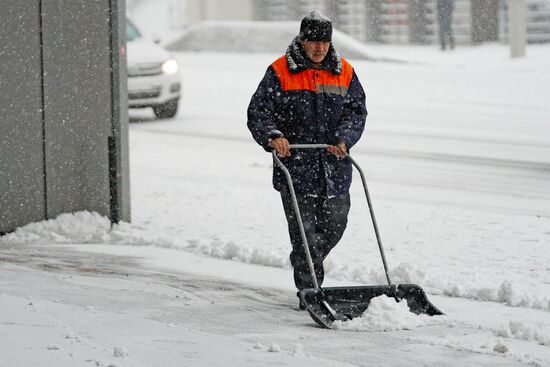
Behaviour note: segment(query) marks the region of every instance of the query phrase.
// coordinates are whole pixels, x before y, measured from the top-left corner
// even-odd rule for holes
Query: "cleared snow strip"
[[[453,326],[454,324],[445,316],[439,316],[417,315],[411,312],[404,301],[398,303],[394,299],[384,295],[372,299],[367,309],[361,317],[346,321],[336,321],[334,325],[336,329],[350,331],[389,332],[387,331],[407,330],[434,325],[447,324]]]
[[[28,224],[0,238],[0,243],[31,243],[36,242],[106,244],[118,245],[147,246],[184,250],[217,258],[239,261],[252,264],[284,268],[289,268],[288,253],[261,248],[241,246],[231,241],[224,241],[218,238],[185,240],[163,236],[124,222],[112,227],[109,219],[94,212],[82,212],[62,214],[55,219]],[[550,312],[550,298],[546,296],[528,295],[520,293],[511,282],[505,281],[496,288],[482,288],[468,287],[462,284],[446,284],[438,279],[428,275],[411,264],[401,263],[389,272],[394,283],[413,283],[422,284],[429,293],[476,300],[497,302],[516,307],[533,308]],[[340,281],[351,281],[363,284],[385,284],[385,276],[383,272],[361,266],[339,266],[329,260],[326,265],[326,275]]]

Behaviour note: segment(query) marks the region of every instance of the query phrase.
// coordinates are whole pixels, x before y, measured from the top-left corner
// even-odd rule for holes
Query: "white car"
[[[164,49],[142,34],[131,21],[127,20],[126,30],[128,70],[128,104],[130,108],[141,108],[152,107],[155,114],[158,118],[170,118],[176,116],[181,92],[181,75],[177,61]]]

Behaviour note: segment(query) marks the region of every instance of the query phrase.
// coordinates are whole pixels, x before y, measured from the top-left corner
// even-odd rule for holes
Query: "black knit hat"
[[[318,10],[314,10],[303,18],[301,22],[300,31],[299,36],[301,41],[314,41],[331,42],[332,32],[332,23],[330,19]]]

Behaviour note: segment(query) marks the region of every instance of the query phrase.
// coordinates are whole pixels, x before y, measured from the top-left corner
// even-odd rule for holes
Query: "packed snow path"
[[[324,366],[399,366],[424,365],[459,366],[521,366],[525,362],[538,363],[533,356],[516,354],[532,349],[540,355],[536,345],[514,340],[503,341],[491,328],[467,321],[443,321],[434,325],[390,332],[351,332],[320,329],[304,311],[297,311],[296,298],[278,288],[253,286],[210,276],[204,273],[199,275],[144,265],[156,260],[166,265],[168,257],[181,262],[201,262],[204,269],[217,269],[217,262],[224,262],[225,270],[241,275],[262,273],[252,265],[200,257],[179,251],[150,249],[136,257],[128,256],[128,248],[118,248],[125,256],[106,255],[104,246],[49,246],[4,247],[0,253],[0,267],[2,271],[0,301],[4,308],[0,316],[2,355],[1,366],[67,366],[71,365],[124,366],[210,366],[233,365],[250,366],[272,364],[291,366],[315,365]],[[500,305],[478,307],[476,301],[453,310],[458,316],[478,309],[479,316],[499,310]],[[441,307],[451,305],[448,299]]]

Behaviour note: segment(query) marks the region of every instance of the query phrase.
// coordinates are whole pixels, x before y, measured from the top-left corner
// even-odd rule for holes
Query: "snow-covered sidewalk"
[[[548,347],[523,339],[526,333],[536,333],[526,321],[514,324],[510,321],[517,316],[534,321],[542,315],[542,311],[520,312],[502,305],[436,297],[432,300],[450,315],[428,323],[422,322],[415,326],[392,314],[378,314],[377,325],[391,322],[397,329],[392,331],[353,332],[369,329],[368,321],[348,327],[352,332],[318,328],[305,312],[299,312],[288,281],[289,271],[209,258],[175,250],[141,247],[94,245],[40,245],[1,249],[0,303],[3,307],[0,316],[2,366],[207,366],[235,365],[250,366],[278,364],[288,366],[318,365],[323,366],[407,366],[413,365],[476,366],[518,366],[528,364],[546,366],[550,360]],[[494,316],[508,314],[504,320]]]
[[[550,131],[549,46],[531,47],[525,60],[508,60],[503,45],[458,49],[452,54],[440,54],[434,49],[371,46],[380,56],[410,58],[411,63],[352,62],[366,88],[370,113],[365,134],[352,153],[366,172],[393,281],[417,283],[428,291],[430,300],[448,316],[417,325],[385,311],[391,306],[380,303],[375,321],[400,326],[391,332],[376,331],[368,317],[337,330],[320,330],[305,312],[299,312],[288,261],[288,234],[279,195],[271,187],[271,159],[251,138],[246,128],[246,106],[266,67],[277,55],[187,53],[178,55],[184,75],[182,109],[175,119],[153,122],[151,111],[131,111],[130,142],[133,220],[111,229],[107,218],[84,212],[26,226],[0,239],[0,366],[128,366],[314,365],[398,366],[423,365],[462,366],[550,366]],[[327,285],[384,283],[384,275],[358,179],[353,188],[349,226],[342,241],[327,259]]]

